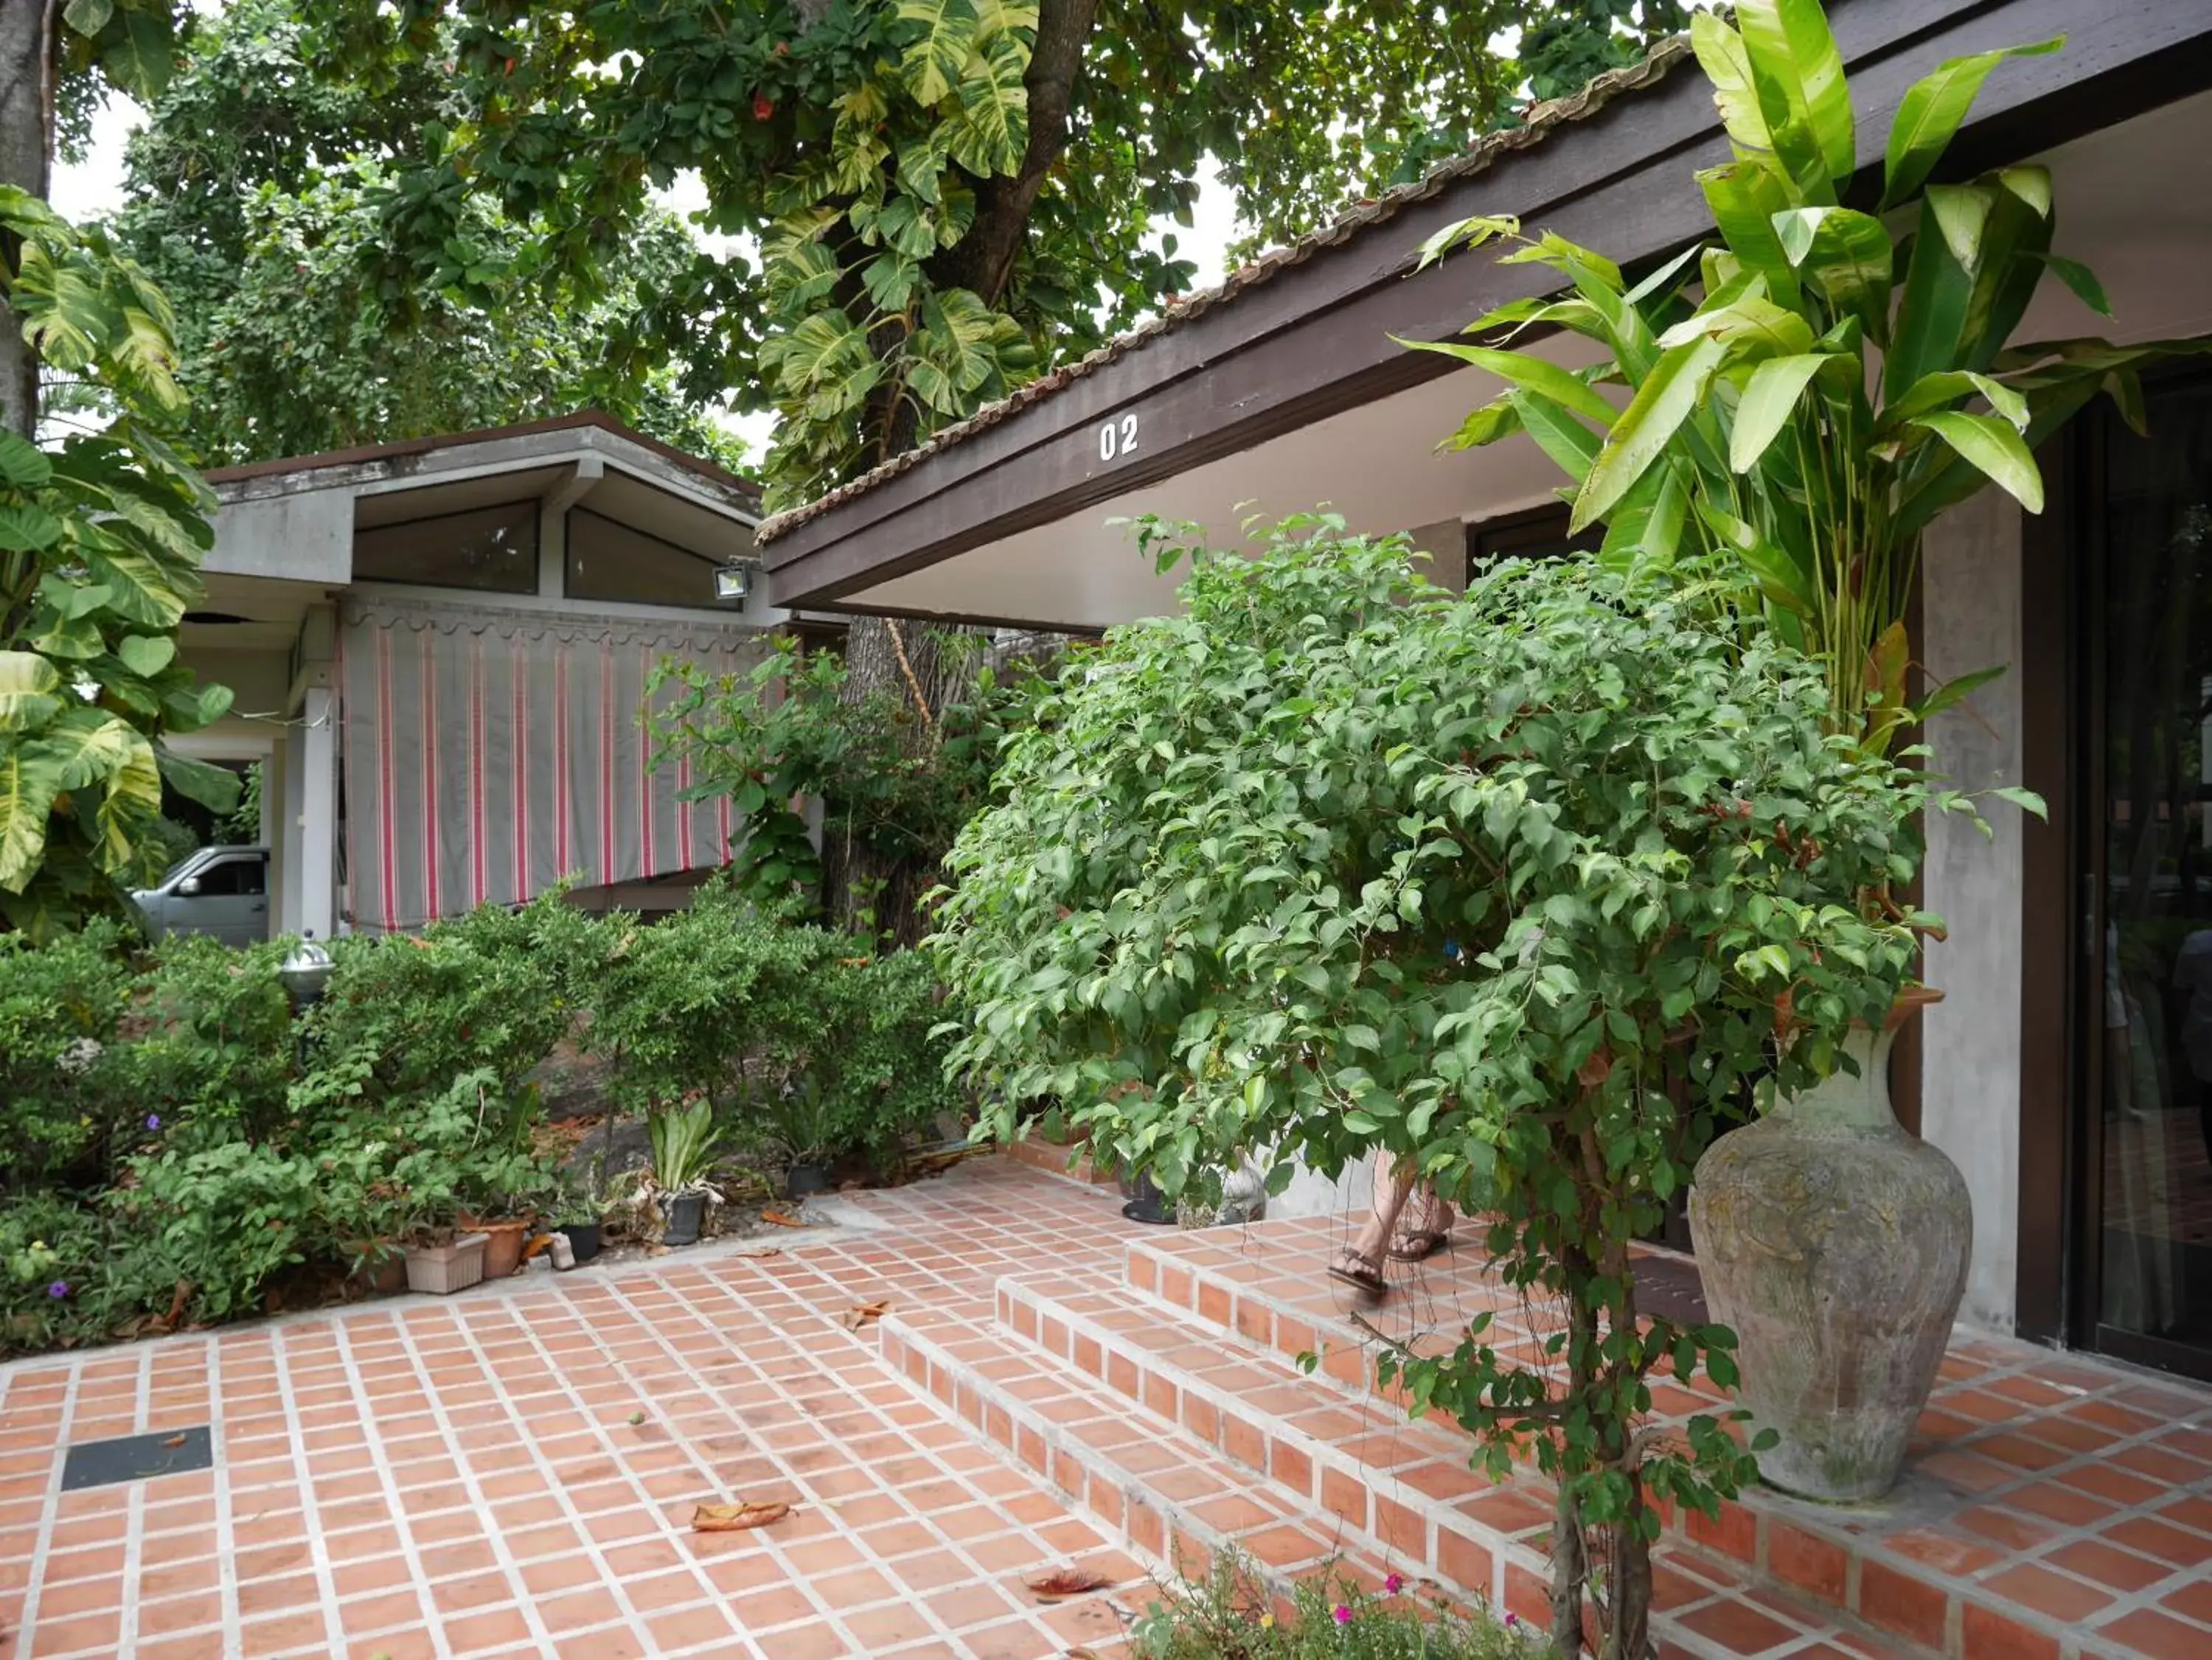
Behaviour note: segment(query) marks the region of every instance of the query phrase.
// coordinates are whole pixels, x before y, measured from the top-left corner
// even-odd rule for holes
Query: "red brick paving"
[[[1408,1421],[1370,1386],[1368,1361],[1316,1271],[1340,1224],[1289,1221],[1194,1235],[1125,1225],[1111,1195],[995,1160],[842,1207],[861,1227],[792,1237],[776,1254],[678,1253],[653,1263],[0,1367],[0,1660],[306,1655],[473,1660],[507,1656],[1006,1657],[1115,1652],[1123,1616],[1148,1600],[1142,1571],[1173,1556],[1194,1567],[1231,1538],[1275,1571],[1335,1561],[1371,1583],[1399,1567],[1535,1617],[1549,1503],[1539,1481],[1470,1472],[1455,1429]],[[1761,1493],[1664,1543],[1659,1628],[1667,1655],[2075,1660],[2212,1656],[2212,1394],[2017,1345],[1976,1339],[1954,1347],[1906,1485],[1890,1506],[1836,1512]],[[213,1422],[217,1469],[63,1496],[58,1449],[71,1441]],[[1495,1299],[1473,1262],[1449,1257],[1404,1275],[1390,1317],[1443,1335]],[[686,1525],[694,1502],[740,1497],[793,1500],[787,1520],[750,1534],[694,1535]],[[1059,1607],[1040,1607],[1022,1578],[1071,1559],[1103,1566],[1115,1589]],[[881,1327],[848,1333],[836,1317],[878,1296],[893,1305]],[[1670,1390],[1669,1411],[1710,1406],[1710,1396]],[[1301,1349],[1319,1350],[1317,1377],[1287,1363]]]

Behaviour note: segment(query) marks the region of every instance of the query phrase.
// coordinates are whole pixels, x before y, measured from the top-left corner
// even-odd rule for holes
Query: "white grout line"
[[[38,1607],[53,1534],[59,1518],[62,1504],[61,1483],[68,1451],[67,1433],[73,1426],[75,1406],[82,1373],[82,1363],[68,1367],[59,1419],[61,1438],[55,1449],[47,1494],[28,1568],[24,1602],[18,1619],[21,1644],[15,1660],[31,1660],[37,1641]]]
[[[344,1652],[345,1639],[339,1616],[332,1562],[317,1512],[314,1488],[300,1409],[294,1386],[292,1354],[282,1337],[272,1334],[270,1347],[277,1389],[291,1449],[294,1474],[300,1493],[301,1524],[310,1548],[311,1567],[317,1579],[327,1642],[333,1655]]]
[[[232,1657],[242,1652],[242,1628],[234,1507],[228,1478],[229,1463],[222,1396],[222,1344],[211,1339],[206,1343],[205,1370],[209,1396],[209,1427],[215,1481],[216,1525],[219,1566],[218,1590],[222,1605],[221,1623],[222,1654]]]
[[[366,1380],[354,1352],[355,1327],[348,1322],[338,1328],[340,1356],[362,1418],[368,1456],[392,1515],[394,1528],[426,1632],[440,1657],[450,1652],[443,1630],[443,1615],[435,1603],[421,1545],[416,1540],[384,1437],[374,1415],[376,1401],[366,1389]],[[439,1422],[441,1440],[460,1466],[460,1452],[426,1378],[422,1391]],[[399,1335],[420,1376],[420,1360],[406,1323],[395,1316],[389,1324]],[[472,1505],[483,1514],[483,1496],[470,1483]],[[545,1633],[532,1616],[532,1633],[542,1640]],[[461,1479],[471,1480],[465,1469]]]

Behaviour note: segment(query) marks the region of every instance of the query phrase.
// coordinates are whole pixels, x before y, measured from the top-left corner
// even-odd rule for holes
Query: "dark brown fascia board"
[[[1050,618],[977,614],[969,611],[949,612],[905,607],[870,604],[865,607],[843,607],[832,603],[814,609],[810,614],[818,617],[833,616],[843,625],[863,617],[877,617],[941,627],[1009,629],[1029,633],[1053,633],[1087,640],[1101,639],[1105,631],[1097,624]]]
[[[1595,114],[1165,334],[956,446],[802,524],[763,549],[778,603],[825,606],[866,588],[1451,372],[1449,360],[1397,347],[1389,337],[1443,339],[1492,306],[1546,288],[1542,269],[1461,255],[1407,282],[1415,248],[1432,232],[1474,213],[1512,213],[1634,264],[1663,257],[1705,233],[1710,224],[1692,173],[1727,154],[1706,82],[1686,63],[1656,86],[1620,97]],[[1852,73],[1863,154],[1875,154],[1904,91],[1946,58],[2067,35],[2063,52],[2008,63],[1989,79],[1951,159],[1961,173],[2038,152],[2212,84],[2212,4],[2204,0],[2001,0],[1932,5],[1926,0],[1843,0],[1833,23]],[[1098,424],[1135,415],[1139,448],[1129,460],[1101,463]]]
[[[582,428],[598,429],[623,439],[691,472],[744,495],[757,509],[761,494],[759,484],[727,470],[719,464],[636,431],[600,410],[588,409],[538,421],[409,439],[208,470],[204,476],[214,485],[394,460],[470,445]]]

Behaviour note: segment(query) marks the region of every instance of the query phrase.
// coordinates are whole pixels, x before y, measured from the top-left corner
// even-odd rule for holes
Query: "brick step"
[[[1163,1573],[1203,1577],[1218,1551],[1233,1544],[1282,1598],[1300,1578],[1332,1567],[1371,1589],[1381,1586],[1389,1570],[1371,1554],[1354,1548],[1197,1439],[1148,1419],[1104,1387],[991,1327],[934,1311],[887,1316],[877,1329],[881,1353],[888,1364],[957,1415],[973,1433],[1119,1534],[1146,1565]]]
[[[1692,1513],[1668,1517],[1666,1538],[1735,1563],[1752,1584],[1911,1653],[1955,1660],[2035,1656],[2054,1660],[2094,1660],[2106,1652],[2066,1619],[1953,1573],[1962,1558],[1948,1542],[1894,1530],[1880,1536],[1867,1529],[1868,1512],[1812,1504],[1762,1487],[1723,1505],[1717,1521]],[[1310,1380],[1341,1401],[1403,1413],[1373,1378],[1373,1342],[1354,1324],[1324,1270],[1328,1249],[1341,1238],[1306,1222],[1140,1238],[1127,1246],[1124,1279],[1129,1293],[1188,1324],[1200,1340],[1234,1344],[1276,1380],[1307,1378],[1297,1357],[1310,1353],[1319,1357]],[[1402,1342],[1425,1332],[1420,1347],[1447,1342],[1474,1313],[1492,1310],[1501,1342],[1527,1330],[1519,1302],[1486,1281],[1464,1238],[1457,1258],[1414,1268],[1391,1264],[1392,1296],[1366,1317]],[[1727,1400],[1656,1376],[1651,1384],[1656,1415],[1664,1419],[1725,1409]],[[1545,1484],[1522,1476],[1520,1497],[1548,1505]],[[1464,1433],[1436,1419],[1423,1427],[1458,1439],[1464,1461]],[[1908,1513],[1917,1500],[1909,1479],[1896,1501]]]
[[[1093,1166],[1085,1143],[1056,1143],[1030,1135],[1002,1143],[1000,1149],[1011,1160],[1054,1174],[1064,1176],[1086,1185],[1111,1189],[1119,1186],[1116,1176],[1099,1171]]]
[[[1544,1617],[1553,1489],[1533,1471],[1514,1470],[1501,1482],[1470,1468],[1468,1438],[1449,1422],[1414,1421],[1380,1396],[1358,1399],[1326,1380],[1284,1369],[1278,1355],[1143,1294],[1064,1276],[1004,1276],[996,1287],[1000,1322],[1079,1377],[1144,1411],[1245,1473],[1255,1491],[1271,1487],[1332,1532],[1412,1577],[1432,1581],[1454,1596],[1475,1595],[1529,1619]],[[1832,1643],[1842,1652],[1928,1660],[1930,1650],[1867,1627],[1838,1606],[1773,1584],[1678,1531],[1664,1537],[1654,1563],[1660,1605],[1680,1611],[1674,1639],[1693,1651],[1729,1657],[1788,1644]]]

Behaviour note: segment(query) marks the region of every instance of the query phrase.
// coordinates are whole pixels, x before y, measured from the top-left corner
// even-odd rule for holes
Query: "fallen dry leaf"
[[[701,1504],[696,1506],[690,1526],[696,1531],[720,1531],[745,1530],[769,1525],[783,1518],[791,1512],[791,1506],[785,1502],[758,1502],[742,1500],[733,1504]]]
[[[186,1434],[180,1433],[163,1440],[161,1444],[164,1447],[173,1448],[183,1445],[188,1438]]]
[[[799,1228],[806,1226],[803,1221],[777,1210],[765,1209],[760,1213],[760,1219],[763,1222],[775,1226],[790,1228]]]
[[[1107,1577],[1092,1571],[1070,1567],[1063,1567],[1048,1572],[1024,1581],[1027,1589],[1043,1601],[1055,1601],[1082,1595],[1107,1587],[1111,1582]]]
[[[848,1330],[856,1331],[877,1321],[890,1309],[890,1299],[882,1299],[855,1306],[840,1318],[840,1323]]]

